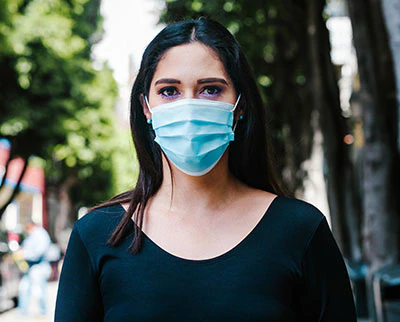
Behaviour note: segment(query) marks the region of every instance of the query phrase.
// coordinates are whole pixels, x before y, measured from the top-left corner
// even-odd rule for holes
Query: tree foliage
[[[74,188],[80,192],[75,194],[80,201],[85,203],[107,198],[112,187],[111,164],[111,147],[114,130],[113,121],[113,112],[117,89],[110,69],[106,64],[96,71],[91,61],[91,46],[101,38],[102,30],[99,10],[100,0],[0,0],[0,7],[0,86],[0,136],[8,138],[11,142],[11,158],[18,155],[27,160],[30,155],[36,155],[46,160],[46,175],[49,184],[57,185],[68,177],[75,177],[77,182],[85,182],[85,189]]]

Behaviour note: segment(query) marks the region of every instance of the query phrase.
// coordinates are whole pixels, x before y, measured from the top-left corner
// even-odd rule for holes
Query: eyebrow
[[[216,83],[221,83],[227,85],[228,85],[227,81],[225,79],[221,78],[217,78],[213,77],[215,78],[210,78],[200,79],[196,82],[199,84],[212,83],[218,82]],[[167,78],[163,78],[158,80],[155,82],[155,85],[162,84],[181,84],[181,81],[177,80],[178,79]]]
[[[160,79],[155,82],[155,85],[164,83],[169,84],[178,84],[182,83],[178,80],[177,79],[163,78],[164,79]]]
[[[228,84],[225,79],[221,78],[204,78],[206,79],[201,79],[196,82],[199,84],[210,83],[214,83],[216,82],[221,83],[227,85],[228,85]]]

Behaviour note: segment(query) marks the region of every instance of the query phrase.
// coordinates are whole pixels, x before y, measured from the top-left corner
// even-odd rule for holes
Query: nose
[[[194,89],[192,88],[186,88],[184,92],[183,98],[185,99],[192,98],[197,98],[196,95],[196,93]]]

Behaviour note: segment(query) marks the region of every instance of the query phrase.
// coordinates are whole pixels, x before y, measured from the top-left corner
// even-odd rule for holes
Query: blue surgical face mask
[[[156,135],[155,141],[159,144],[161,148],[170,161],[180,170],[185,173],[192,176],[201,176],[209,172],[218,162],[229,145],[229,142],[234,140],[234,129],[232,129],[234,115],[233,113],[240,98],[240,94],[235,105],[224,102],[202,99],[183,99],[164,104],[159,105],[154,108],[150,108],[147,98],[145,97],[146,102],[152,114],[152,125]]]

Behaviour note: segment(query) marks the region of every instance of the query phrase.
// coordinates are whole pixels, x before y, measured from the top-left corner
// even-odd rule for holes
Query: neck
[[[157,207],[167,208],[169,212],[179,213],[184,212],[185,214],[189,213],[196,214],[196,212],[204,213],[204,209],[211,210],[216,210],[233,201],[242,184],[236,178],[231,175],[228,169],[228,156],[226,152],[225,154],[214,168],[210,172],[205,175],[196,177],[185,174],[175,168],[171,164],[171,172],[166,160],[164,159],[163,171],[164,169],[163,182],[153,201]]]

